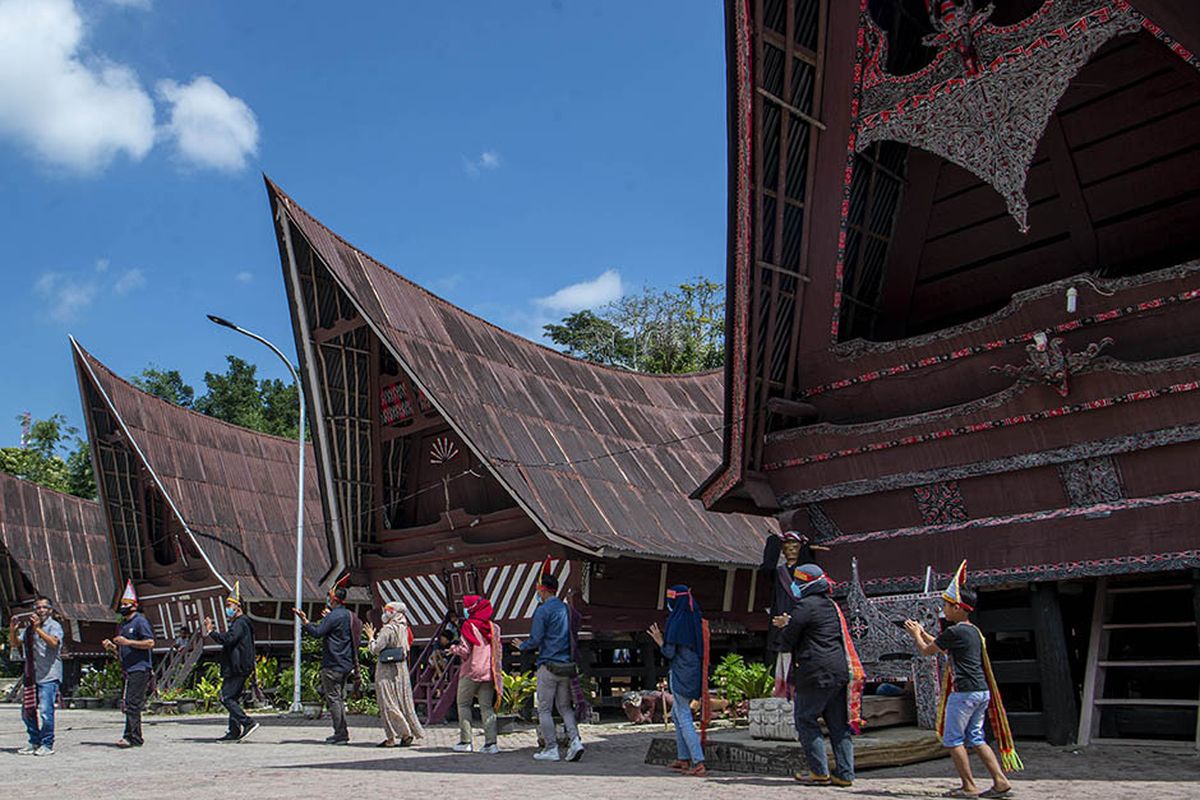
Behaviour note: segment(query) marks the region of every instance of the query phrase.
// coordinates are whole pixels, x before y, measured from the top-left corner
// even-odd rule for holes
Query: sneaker
[[[550,761],[555,762],[560,761],[560,757],[557,745],[553,745],[537,752],[533,756],[534,760],[543,761]]]
[[[19,749],[15,752],[19,755],[35,755],[39,748],[35,746],[31,745],[27,745],[27,746]]]
[[[237,738],[238,742],[244,740],[261,727],[261,724],[257,722],[253,722],[249,727],[242,730],[241,734]]]
[[[578,761],[582,756],[584,752],[584,747],[581,741],[580,737],[576,736],[570,743],[565,756],[565,760],[572,762]]]
[[[34,756],[51,756],[55,754],[55,751],[52,746],[42,745],[34,752]]]
[[[231,731],[220,737],[214,741],[220,742],[233,741],[239,739],[239,734],[238,734]]]
[[[325,741],[328,744],[345,744],[349,742],[349,736],[342,736],[335,734],[326,738]]]
[[[846,788],[853,786],[853,781],[840,777],[835,774],[831,774],[830,779],[830,784],[835,787]]]
[[[483,754],[490,754],[488,755],[498,754],[500,751],[497,744],[488,744],[483,747],[479,752]]]
[[[472,743],[468,742],[461,742],[453,745],[453,752],[473,752],[474,748]]]

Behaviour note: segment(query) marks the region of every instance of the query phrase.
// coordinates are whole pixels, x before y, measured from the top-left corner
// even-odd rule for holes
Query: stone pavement
[[[121,752],[111,745],[120,736],[121,716],[115,711],[62,711],[58,717],[58,753],[50,759],[15,756],[14,751],[25,742],[17,705],[0,705],[0,779],[7,797],[34,800],[111,797],[134,798],[348,798],[407,797],[436,800],[466,795],[488,798],[590,798],[610,800],[663,797],[686,792],[688,800],[841,796],[871,798],[931,798],[953,785],[948,760],[862,773],[852,790],[804,788],[790,780],[718,773],[706,781],[680,777],[642,763],[650,736],[663,732],[660,725],[631,730],[616,725],[584,726],[587,753],[578,764],[532,762],[535,735],[530,730],[502,736],[500,756],[452,753],[458,729],[447,726],[431,729],[422,747],[384,751],[373,746],[382,738],[376,720],[352,717],[350,746],[324,746],[321,740],[330,732],[324,724],[260,716],[263,726],[247,743],[213,743],[225,730],[221,717],[147,717],[145,748]],[[1107,798],[1200,799],[1200,758],[1192,751],[1134,747],[1091,748],[1077,752],[1030,743],[1021,748],[1028,769],[1014,778],[1019,798]]]

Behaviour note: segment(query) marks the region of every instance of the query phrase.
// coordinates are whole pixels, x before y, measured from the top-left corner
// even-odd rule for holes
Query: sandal
[[[999,798],[1010,798],[1013,788],[1011,784],[1006,788],[1000,791],[994,787],[980,793],[977,797],[994,799]]]
[[[694,777],[705,778],[708,776],[708,772],[704,763],[700,762],[691,768],[683,772],[683,775]]]
[[[941,797],[954,798],[976,798],[980,796],[980,793],[976,792],[969,792],[959,786],[943,793]]]
[[[413,745],[414,737],[410,736],[402,738],[399,742],[399,747],[409,747]]]
[[[394,741],[389,742],[388,740],[384,740],[376,745],[376,747],[381,748],[392,748],[397,746]]]
[[[678,759],[668,765],[668,768],[677,771],[682,771],[690,769],[691,765],[689,761]]]

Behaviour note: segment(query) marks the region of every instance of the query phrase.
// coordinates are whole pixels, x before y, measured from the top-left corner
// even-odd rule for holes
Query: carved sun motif
[[[436,465],[443,464],[452,460],[458,455],[459,451],[456,444],[452,440],[447,437],[438,437],[432,444],[430,450],[430,463]]]

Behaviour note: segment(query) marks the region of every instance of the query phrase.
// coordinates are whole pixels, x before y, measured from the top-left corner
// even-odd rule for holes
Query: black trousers
[[[143,744],[141,719],[151,675],[150,670],[141,670],[127,673],[125,683],[123,699],[123,708],[125,715],[124,739],[132,745],[139,746]]]
[[[220,697],[221,703],[229,711],[229,724],[228,733],[238,737],[242,731],[249,729],[254,723],[241,707],[240,702],[248,676],[227,676],[223,678]]]

